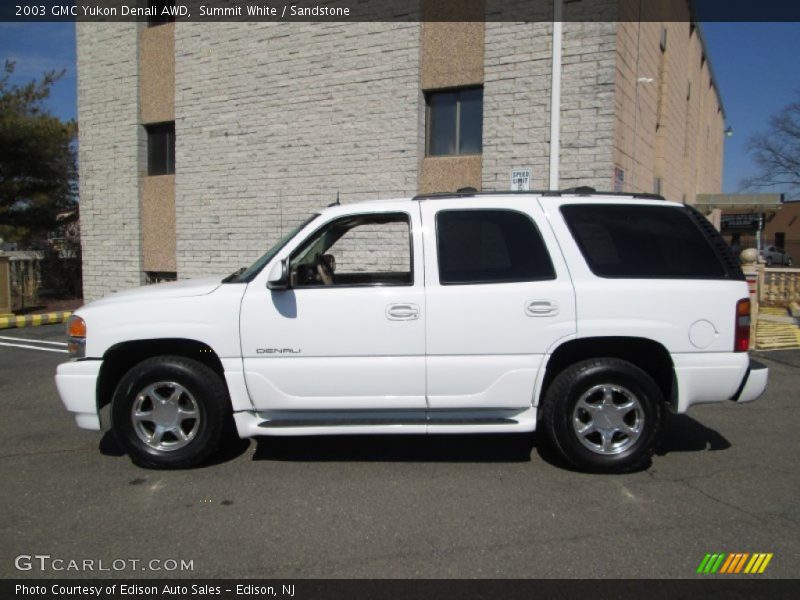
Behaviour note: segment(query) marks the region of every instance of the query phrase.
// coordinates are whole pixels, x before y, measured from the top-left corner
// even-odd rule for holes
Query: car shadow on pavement
[[[254,439],[256,445],[253,460],[316,462],[408,462],[499,463],[530,462],[534,449],[542,460],[555,467],[569,469],[561,457],[535,434],[408,435],[359,435],[337,436],[265,437]],[[720,451],[731,447],[730,442],[721,434],[686,415],[668,414],[664,438],[656,454],[661,457],[674,452]],[[205,466],[224,463],[236,459],[248,450],[252,441],[238,439],[234,435]],[[100,440],[99,451],[106,456],[120,457],[125,455],[111,431],[107,431]],[[645,470],[651,466],[649,462],[637,470]]]
[[[125,452],[120,446],[111,430],[107,430],[103,435],[99,443],[98,449],[102,455],[116,457],[124,456]]]
[[[231,461],[237,458],[246,452],[250,446],[251,440],[247,439],[240,439],[234,435],[222,444],[218,452],[215,453],[210,460],[204,462],[199,467],[209,466],[223,463]],[[105,456],[116,457],[121,457],[127,455],[117,441],[111,430],[105,432],[100,441],[98,448],[101,454]]]
[[[662,456],[675,452],[721,451],[731,447],[731,443],[717,431],[706,426],[685,414],[676,415],[670,413],[667,418],[665,434],[661,444],[656,454]]]
[[[322,462],[332,461],[377,462],[529,462],[536,438],[529,434],[469,434],[465,435],[395,435],[385,436],[361,435],[357,436],[285,437],[259,438],[253,460],[301,461]]]
[[[398,462],[529,462],[534,449],[542,460],[559,468],[569,468],[560,456],[535,434],[434,435],[285,437],[258,438],[253,460],[301,461],[322,462],[329,461]],[[659,457],[674,452],[720,451],[731,447],[730,442],[721,434],[686,415],[671,415],[667,418],[665,435],[656,453]],[[650,465],[649,461],[638,470],[646,470]]]
[[[703,425],[687,415],[676,415],[668,413],[665,425],[664,436],[654,455],[663,456],[675,452],[694,452],[726,450],[731,447],[731,443],[717,431]],[[535,445],[539,456],[550,465],[575,472],[580,472],[571,466],[555,451],[547,443],[540,443]],[[648,470],[652,465],[652,459],[649,459],[637,468],[626,472],[635,473]]]

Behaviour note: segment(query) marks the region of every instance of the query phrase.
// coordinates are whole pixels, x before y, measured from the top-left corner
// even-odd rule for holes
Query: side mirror
[[[288,259],[284,259],[273,266],[270,272],[267,283],[267,288],[271,290],[286,290],[289,286],[289,276]]]

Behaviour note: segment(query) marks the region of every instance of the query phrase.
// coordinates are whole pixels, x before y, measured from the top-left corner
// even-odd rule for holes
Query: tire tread
[[[589,359],[575,363],[562,370],[552,381],[545,394],[539,414],[547,440],[563,459],[573,468],[584,471],[617,473],[640,470],[647,465],[658,447],[663,433],[664,421],[664,403],[662,394],[649,375],[634,364],[618,358],[608,357]],[[595,463],[580,460],[566,447],[556,430],[556,412],[563,403],[567,402],[570,391],[574,384],[592,371],[599,368],[610,368],[622,371],[629,371],[647,385],[653,386],[649,393],[654,394],[657,413],[655,428],[649,436],[646,445],[638,450],[634,459],[623,462],[606,461],[606,457],[599,457]]]
[[[122,377],[115,390],[112,401],[112,427],[114,435],[134,463],[141,467],[152,469],[185,469],[200,465],[217,453],[225,435],[230,432],[232,419],[227,388],[219,375],[208,366],[198,361],[180,355],[161,355],[146,359],[133,367]],[[149,371],[170,367],[177,368],[197,379],[200,387],[200,392],[207,401],[205,427],[210,429],[207,443],[197,449],[190,455],[183,456],[179,454],[172,456],[165,454],[158,458],[134,446],[121,432],[121,419],[127,419],[127,402],[130,388],[136,380],[147,375]]]

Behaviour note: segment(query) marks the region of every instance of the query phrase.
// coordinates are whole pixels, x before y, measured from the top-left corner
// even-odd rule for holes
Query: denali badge
[[[257,354],[297,354],[301,353],[301,349],[285,348],[257,348],[256,351]]]

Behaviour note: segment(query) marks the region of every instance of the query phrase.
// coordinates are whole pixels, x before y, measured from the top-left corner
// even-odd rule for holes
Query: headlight
[[[74,315],[67,321],[68,349],[69,354],[75,358],[81,358],[85,356],[86,332],[86,324],[83,318]]]

